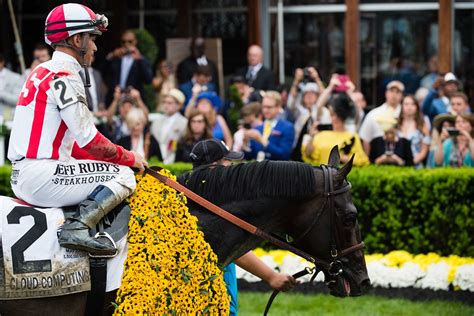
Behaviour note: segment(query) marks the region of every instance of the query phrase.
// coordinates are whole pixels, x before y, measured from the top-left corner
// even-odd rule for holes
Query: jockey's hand
[[[275,272],[270,278],[268,281],[269,284],[273,289],[285,292],[291,289],[299,283],[293,276],[287,274]]]
[[[135,168],[139,169],[139,172],[140,174],[144,172],[145,171],[145,167],[148,167],[148,164],[142,156],[136,152],[133,151],[133,153],[135,157],[135,162],[133,166]]]

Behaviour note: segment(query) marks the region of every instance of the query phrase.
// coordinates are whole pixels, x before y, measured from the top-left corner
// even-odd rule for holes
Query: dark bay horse
[[[180,177],[179,181],[195,192],[233,214],[268,232],[276,232],[290,235],[294,238],[296,246],[315,257],[328,262],[335,262],[334,249],[341,251],[362,242],[356,217],[357,211],[352,202],[346,177],[352,167],[352,159],[338,171],[339,155],[337,150],[332,150],[328,167],[314,168],[306,164],[294,162],[266,162],[241,164],[228,167],[217,166],[199,169]],[[257,246],[261,240],[197,205],[193,202],[187,202],[191,213],[197,216],[205,237],[217,255],[221,264],[227,264]],[[363,252],[358,250],[337,258],[337,272],[323,269],[331,295],[344,297],[361,295],[370,283],[368,277]],[[85,303],[85,295],[81,293],[60,297],[10,301],[0,301],[0,315],[83,315]],[[107,296],[106,302],[108,306],[115,297],[114,291]],[[109,307],[106,315],[113,310]]]

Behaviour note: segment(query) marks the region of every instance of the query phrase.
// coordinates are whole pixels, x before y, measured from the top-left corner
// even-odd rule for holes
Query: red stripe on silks
[[[34,116],[32,126],[26,158],[36,158],[39,147],[44,120],[47,101],[47,92],[49,89],[49,82],[55,74],[51,72],[40,84],[36,97],[34,111]]]
[[[81,4],[82,7],[86,10],[89,15],[91,19],[91,20],[95,20],[96,16],[96,14],[89,8],[88,7]]]
[[[55,138],[52,145],[53,145],[53,147],[51,159],[56,159],[56,161],[59,157],[59,149],[61,145],[62,141],[67,130],[67,127],[63,120],[61,123],[58,130]]]
[[[60,21],[64,21],[65,19],[64,9],[64,5],[60,5],[53,10],[46,23],[47,24],[51,22]],[[67,38],[68,37],[68,32],[59,32],[53,34],[47,35],[48,40],[52,42],[53,43],[60,41]],[[47,30],[53,30],[65,28],[67,26],[65,22],[61,23],[55,24],[48,26],[47,25]]]
[[[28,77],[25,83],[24,87],[20,93],[17,104],[17,106],[26,106],[30,104],[34,99],[37,89],[34,84],[34,82],[32,79],[34,75],[37,80],[43,80],[46,75],[50,73],[51,72],[47,69],[40,66],[40,67],[36,68]],[[24,90],[26,90],[26,95],[24,95]]]

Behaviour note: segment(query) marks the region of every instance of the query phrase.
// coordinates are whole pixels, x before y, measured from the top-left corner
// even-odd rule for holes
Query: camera
[[[332,124],[318,124],[317,127],[318,131],[325,131],[332,130]]]
[[[314,81],[311,77],[311,75],[309,71],[309,67],[305,67],[303,70],[303,82],[305,83],[310,82],[314,82]]]
[[[347,82],[351,80],[349,78],[347,75],[343,74],[339,75],[338,74],[338,78],[340,82],[340,85],[337,85],[334,89],[334,91],[339,92],[346,92],[348,89]]]
[[[450,127],[448,128],[447,129],[448,133],[450,137],[455,137],[460,135],[460,131],[459,130],[455,128]]]
[[[251,129],[251,124],[249,123],[244,123],[243,126],[244,129]]]
[[[125,87],[127,88],[121,88],[121,93],[124,94],[130,94],[132,87],[130,86]]]
[[[389,150],[388,149],[385,153],[386,156],[391,156],[395,153],[393,151]]]

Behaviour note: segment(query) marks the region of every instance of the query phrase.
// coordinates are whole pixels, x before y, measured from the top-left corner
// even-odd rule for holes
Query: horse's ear
[[[330,153],[328,161],[328,165],[333,167],[338,168],[339,167],[340,159],[339,150],[337,145],[333,147]]]
[[[337,173],[339,178],[345,179],[350,172],[352,168],[353,164],[354,157],[355,155],[353,154],[350,159]]]

